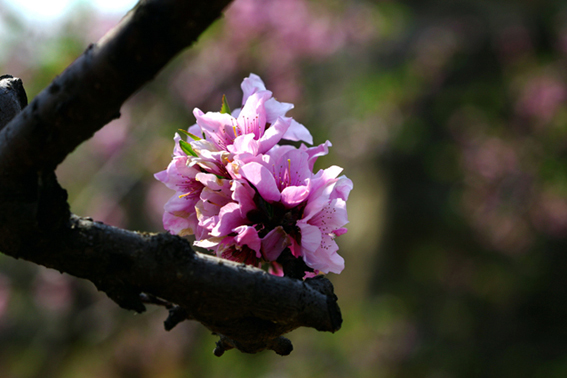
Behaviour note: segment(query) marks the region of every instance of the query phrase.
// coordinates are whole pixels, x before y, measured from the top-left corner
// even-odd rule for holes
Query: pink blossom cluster
[[[343,169],[335,165],[314,174],[313,169],[316,159],[328,153],[329,141],[314,147],[286,145],[279,144],[282,139],[313,144],[312,136],[304,126],[286,114],[294,105],[277,101],[258,76],[252,74],[242,82],[243,97],[242,107],[231,112],[224,98],[221,111],[204,113],[196,108],[193,112],[198,122],[188,129],[186,141],[176,134],[172,161],[165,170],[154,175],[157,179],[176,192],[164,206],[163,225],[170,233],[180,235],[195,235],[195,245],[214,251],[216,255],[231,260],[257,266],[268,266],[272,273],[282,275],[282,266],[276,261],[287,248],[293,257],[304,260],[307,275],[332,272],[339,273],[344,269],[344,259],[337,253],[338,247],[334,239],[347,231],[344,226],[348,223],[346,202],[353,185],[351,180],[340,174]]]

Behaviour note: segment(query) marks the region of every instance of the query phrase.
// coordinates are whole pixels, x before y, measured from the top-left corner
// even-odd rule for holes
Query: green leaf
[[[188,156],[192,156],[196,157],[198,156],[195,152],[192,147],[188,142],[181,140],[179,142],[181,148]]]
[[[225,95],[223,94],[222,100],[222,104],[220,112],[222,114],[231,114],[231,111],[229,106]]]
[[[192,139],[197,141],[203,139],[193,134],[188,132],[188,131],[182,129],[178,129],[178,131],[179,131]]]

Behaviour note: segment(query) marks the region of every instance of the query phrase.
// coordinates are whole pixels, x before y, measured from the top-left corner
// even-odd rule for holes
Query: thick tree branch
[[[334,295],[324,283],[329,281],[321,277],[304,281],[273,276],[258,269],[194,252],[186,240],[172,235],[139,233],[119,229],[83,218],[72,216],[68,227],[57,230],[57,234],[37,245],[35,250],[16,256],[92,281],[101,290],[105,292],[122,307],[140,312],[145,310],[139,293],[149,293],[177,304],[185,311],[188,319],[196,319],[213,331],[239,343],[244,351],[255,352],[265,348],[275,337],[301,326],[311,327],[321,331],[335,331],[340,327],[341,319]]]
[[[89,49],[57,78],[26,107],[25,94],[19,80],[7,77],[0,81],[0,110],[6,109],[4,120],[0,125],[0,251],[15,258],[21,258],[89,280],[122,307],[142,312],[147,302],[167,306],[171,313],[166,322],[167,330],[186,318],[197,320],[221,337],[215,350],[216,356],[233,347],[251,353],[270,348],[280,354],[289,354],[292,344],[280,335],[302,326],[333,332],[339,329],[342,321],[332,286],[327,279],[320,277],[304,281],[272,276],[260,270],[194,252],[186,240],[173,235],[138,233],[119,229],[72,215],[67,204],[67,193],[57,182],[53,169],[77,146],[118,114],[120,106],[138,88],[153,77],[179,51],[190,44],[217,18],[228,0],[209,1],[143,0],[117,27]],[[25,109],[3,128],[4,123],[21,109]]]

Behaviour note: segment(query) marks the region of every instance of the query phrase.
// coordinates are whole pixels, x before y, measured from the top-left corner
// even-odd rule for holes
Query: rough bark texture
[[[173,235],[140,233],[123,230],[71,214],[67,201],[67,193],[57,182],[53,169],[75,148],[112,119],[118,117],[120,107],[125,100],[158,72],[179,51],[188,46],[219,16],[229,0],[208,1],[150,0],[140,2],[115,29],[89,48],[26,107],[27,100],[20,80],[9,76],[0,77],[0,191],[0,251],[15,258],[21,258],[89,280],[123,308],[144,312],[144,303],[165,304],[171,312],[165,327],[170,329],[183,319],[196,319],[221,337],[214,352],[218,355],[234,347],[249,354],[270,348],[280,354],[290,354],[292,344],[281,335],[301,326],[334,332],[340,328],[342,320],[332,286],[326,278],[320,277],[304,281],[271,276],[260,270],[194,252],[186,240]]]

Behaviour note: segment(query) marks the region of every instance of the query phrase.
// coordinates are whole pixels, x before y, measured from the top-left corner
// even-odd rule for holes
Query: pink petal
[[[308,155],[304,152],[298,149],[294,149],[283,155],[281,159],[283,164],[287,164],[287,168],[289,172],[291,180],[290,185],[304,185],[307,179],[312,177],[312,171],[309,167],[308,162]]]
[[[219,220],[219,213],[223,206],[230,202],[230,194],[227,194],[222,191],[213,191],[206,187],[201,191],[201,200],[195,204],[195,209],[199,222],[199,226],[208,230],[207,232],[211,231],[217,224]]]
[[[233,161],[226,165],[226,169],[231,178],[239,180],[243,178],[240,173],[240,167],[246,164],[252,162],[256,162],[265,165],[263,159],[265,155],[259,154],[261,155],[255,155],[248,153],[237,153],[232,157]]]
[[[193,234],[197,226],[198,221],[195,212],[194,201],[189,201],[184,198],[179,198],[177,194],[172,196],[164,206],[163,222],[164,228],[173,234],[183,236]]]
[[[317,226],[323,234],[327,234],[342,227],[348,223],[348,219],[345,200],[339,199],[334,199],[326,206],[309,220],[309,224]]]
[[[214,191],[218,191],[223,189],[228,189],[230,186],[230,180],[222,179],[219,178],[215,175],[202,172],[196,174],[195,179],[205,186]]]
[[[174,158],[179,157],[187,157],[186,153],[180,148],[179,142],[181,139],[181,138],[178,133],[175,133],[174,138],[173,137],[174,143],[173,156]]]
[[[256,139],[259,139],[265,130],[266,122],[266,113],[264,107],[265,101],[271,96],[271,92],[267,91],[263,91],[252,94],[247,100],[237,119],[238,126],[238,135],[253,133]]]
[[[201,222],[198,222],[198,223],[195,230],[194,231],[194,235],[196,239],[197,240],[201,240],[207,238],[209,235],[209,230],[200,226],[199,223]]]
[[[222,207],[219,213],[219,220],[218,222],[211,232],[211,236],[225,236],[229,234],[234,231],[234,229],[244,224],[246,220],[241,216],[240,209],[239,205],[233,202],[231,202]]]
[[[286,103],[279,102],[273,98],[271,98],[265,102],[265,107],[267,122],[269,123],[273,123],[280,117],[284,117],[288,111],[294,108],[294,104]]]
[[[281,201],[287,208],[291,208],[296,206],[302,202],[306,200],[309,195],[309,190],[308,186],[288,186],[282,190],[281,195]]]
[[[180,198],[178,193],[177,193],[169,199],[164,206],[164,211],[171,213],[179,217],[183,217],[185,218],[196,212],[194,208],[196,201],[191,200],[186,197],[182,197]]]
[[[239,115],[242,109],[241,108],[237,108],[233,110],[231,114],[235,119],[238,118]]]
[[[249,133],[251,134],[246,134],[238,136],[233,142],[233,145],[229,145],[228,148],[229,151],[234,154],[239,154],[246,153],[254,156],[258,154],[260,148],[260,144],[255,138],[255,134]]]
[[[255,162],[246,164],[240,168],[240,174],[252,184],[258,191],[264,200],[269,201],[279,201],[281,196],[277,186],[273,175],[267,168],[260,164]]]
[[[204,210],[205,202],[200,201],[195,205],[197,220],[198,218],[198,225],[200,229],[206,230],[204,237],[209,236],[210,231],[212,231],[218,222],[218,208],[216,214],[210,211]]]
[[[163,183],[165,183],[168,179],[168,177],[167,170],[164,170],[154,174],[154,177],[159,181]]]
[[[312,278],[317,276],[319,275],[319,271],[316,270],[312,272],[305,272],[305,274],[303,278],[304,280],[308,278]]]
[[[227,150],[219,150],[218,146],[212,142],[207,140],[202,139],[197,141],[193,141],[190,143],[193,149],[198,156],[191,158],[191,165],[197,165],[210,173],[216,174],[224,177],[226,174],[225,164],[227,163],[227,159],[230,154]]]
[[[313,253],[320,247],[321,243],[322,234],[318,227],[304,223],[298,220],[297,225],[301,232],[301,246],[304,257],[306,253]]]
[[[164,212],[163,217],[163,222],[164,228],[172,234],[182,236],[190,235],[194,234],[194,229],[196,225],[196,219],[184,218],[176,216],[168,212]]]
[[[254,227],[250,226],[240,226],[234,229],[237,234],[236,238],[235,236],[235,241],[238,245],[242,246],[246,245],[251,249],[256,252],[256,257],[261,258],[261,248],[262,242],[258,235],[258,233]]]
[[[226,146],[233,143],[232,142],[236,136],[234,129],[237,125],[236,120],[230,115],[217,112],[208,112],[205,114],[195,107],[193,113],[197,120],[197,123],[205,134],[208,140],[212,141],[215,144],[222,150],[226,150]]]
[[[344,169],[340,167],[334,165],[327,168],[328,169],[321,170],[317,173],[317,177],[321,177],[321,179],[325,181],[329,181],[334,179],[338,177],[338,176],[343,170]]]
[[[303,141],[309,144],[313,144],[313,138],[308,130],[304,125],[300,124],[293,119],[289,128],[285,134],[284,133],[283,139],[294,141]]]
[[[327,206],[330,200],[330,192],[332,189],[332,184],[327,186],[328,190],[321,192],[319,196],[314,196],[311,191],[306,207],[303,212],[303,220],[306,221],[310,220],[310,219],[321,211]]]
[[[185,157],[174,157],[165,171],[159,172],[155,177],[162,182],[169,188],[178,192],[186,193],[196,191],[203,187],[201,184],[196,182],[194,178],[199,171],[193,167],[188,167],[187,164],[188,158],[184,156]]]
[[[290,238],[281,226],[278,226],[268,233],[262,240],[261,245],[261,249],[264,256],[267,261],[275,261],[279,256],[284,249],[290,245]]]
[[[307,266],[311,267],[313,269],[318,270],[326,274],[330,272],[338,274],[344,269],[344,259],[336,253],[338,246],[331,236],[324,234],[322,236],[320,247],[314,252],[305,251],[304,256],[304,260]]]
[[[351,190],[353,189],[353,185],[352,181],[345,176],[340,176],[342,177],[339,177],[330,198],[332,199],[336,198],[340,198],[344,200],[344,201],[348,200],[349,195]]]
[[[291,118],[285,117],[279,117],[269,128],[265,130],[264,134],[259,141],[260,145],[259,152],[264,153],[268,151],[280,141],[288,129],[291,123]]]
[[[254,197],[256,193],[254,189],[244,180],[234,180],[231,188],[232,192],[232,197],[240,206],[241,215],[244,217],[251,211],[256,209],[257,207],[254,201]]]
[[[290,243],[289,248],[293,256],[297,257],[301,257],[303,252],[302,253],[302,248],[294,238],[290,237],[291,245]]]
[[[201,137],[203,132],[198,124],[193,124],[195,125],[190,126],[187,131],[192,134],[198,137]]]
[[[276,164],[276,162],[280,161],[285,154],[293,150],[297,150],[296,146],[290,145],[277,145],[277,144],[269,150],[263,157],[264,157],[264,159],[268,165]]]
[[[279,117],[283,117],[290,110],[294,108],[293,104],[279,102],[270,96],[264,105],[266,113],[266,118],[268,123],[274,123]],[[243,92],[243,98],[242,102],[243,106],[247,102],[248,98],[254,94],[262,91],[266,91],[266,86],[259,76],[251,73],[249,77],[244,79],[241,85]]]
[[[311,170],[313,170],[314,165],[318,157],[327,155],[330,147],[332,146],[331,142],[327,140],[324,144],[319,145],[315,147],[307,148],[306,146],[302,144],[300,148],[301,150],[306,152],[309,156],[309,165]]]
[[[301,186],[305,185],[307,179],[311,177],[312,173],[308,165],[308,156],[306,152],[297,149],[289,146],[293,148],[287,150],[287,152],[280,156],[272,164],[272,171],[279,188],[282,189],[288,186]],[[278,156],[280,151],[286,151],[282,148],[277,148],[276,153]]]
[[[243,92],[243,96],[242,103],[244,105],[249,97],[255,93],[261,91],[265,91],[266,89],[265,85],[259,76],[255,74],[251,73],[248,78],[245,78],[242,83],[241,86]]]
[[[347,229],[343,227],[333,231],[333,235],[334,233],[336,237],[337,235],[337,237],[347,233],[348,230]]]
[[[221,210],[219,209],[228,203],[233,201],[231,201],[230,186],[226,186],[219,190],[213,190],[208,187],[204,187],[200,195],[200,199],[209,203],[217,208],[216,215]],[[225,180],[229,182],[229,180]]]
[[[315,177],[311,181],[311,187],[308,202],[304,210],[304,221],[309,219],[320,211],[329,203],[332,192],[337,181],[335,178],[342,170],[342,168],[336,166],[332,166],[324,170],[319,171]]]

